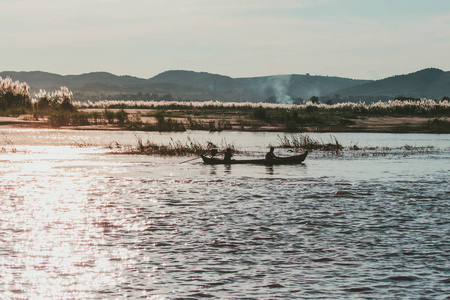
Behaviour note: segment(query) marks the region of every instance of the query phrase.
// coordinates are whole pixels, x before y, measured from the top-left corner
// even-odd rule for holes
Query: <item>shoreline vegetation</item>
[[[203,102],[165,101],[118,101],[76,102],[72,100],[72,94],[66,86],[52,93],[41,90],[31,98],[29,86],[25,83],[0,78],[0,127],[62,128],[90,130],[115,130],[171,132],[193,130],[216,132],[227,130],[232,131],[265,131],[294,133],[313,132],[377,132],[400,133],[450,133],[450,100],[411,99],[403,98],[386,102],[379,102],[370,104],[349,102],[332,104],[321,104],[318,97],[303,104],[286,104],[207,101]]]
[[[317,104],[309,102],[303,105],[294,105],[259,103],[183,102],[149,103],[147,107],[130,103],[117,105],[113,103],[88,106],[78,103],[63,109],[50,109],[46,111],[35,104],[36,110],[18,109],[0,112],[0,126],[42,128],[55,128],[93,130],[114,130],[176,132],[191,130],[201,130],[210,132],[231,131],[306,132],[375,132],[398,133],[450,133],[450,104],[448,100],[440,101],[429,100],[413,101],[395,101],[381,102],[374,105],[367,105],[363,103]],[[60,101],[59,106],[63,106],[64,101]]]

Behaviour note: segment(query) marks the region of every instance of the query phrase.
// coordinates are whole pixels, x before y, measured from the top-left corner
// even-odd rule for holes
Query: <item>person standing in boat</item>
[[[270,163],[273,162],[273,161],[276,157],[274,153],[274,147],[270,147],[270,150],[267,154],[266,152],[265,158],[266,162]]]
[[[233,156],[231,149],[232,148],[227,148],[224,155],[224,161],[231,161],[231,157]]]

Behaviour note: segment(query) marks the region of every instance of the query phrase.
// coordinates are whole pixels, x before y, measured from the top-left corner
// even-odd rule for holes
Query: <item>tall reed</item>
[[[208,153],[211,149],[216,147],[213,143],[209,142],[205,145],[202,144],[189,138],[186,142],[176,141],[172,139],[170,141],[168,144],[158,144],[149,140],[144,143],[141,137],[137,137],[137,147],[129,152],[136,154],[153,155],[172,156],[176,156],[197,155],[204,154]]]
[[[296,150],[294,151],[307,150],[334,151],[338,151],[343,150],[343,147],[334,136],[331,136],[331,142],[326,143],[320,140],[314,139],[309,136],[310,135],[304,134],[294,134],[286,135],[286,134],[282,136],[278,135],[279,147],[284,148],[290,148]]]

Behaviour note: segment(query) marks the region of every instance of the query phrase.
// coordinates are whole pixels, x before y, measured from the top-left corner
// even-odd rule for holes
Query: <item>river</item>
[[[402,299],[448,299],[450,279],[450,185],[450,140],[448,135],[356,133],[310,134],[326,142],[335,138],[344,146],[356,145],[363,150],[342,152],[339,156],[313,150],[302,165],[269,167],[253,165],[209,166],[188,157],[165,158],[156,156],[113,154],[115,146],[136,146],[137,138],[163,143],[189,139],[204,143],[231,144],[244,151],[246,156],[262,156],[270,145],[277,145],[280,134],[240,132],[207,133],[203,132],[162,133],[13,129],[1,129],[0,134],[0,299],[115,299],[119,298],[178,299],[218,298],[229,299],[330,299],[370,299],[379,298]],[[278,155],[289,155],[288,149],[275,149]]]

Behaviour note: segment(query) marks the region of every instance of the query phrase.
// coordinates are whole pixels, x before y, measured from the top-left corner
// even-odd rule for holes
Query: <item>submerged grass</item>
[[[136,148],[132,148],[126,153],[135,154],[150,155],[173,156],[185,156],[198,155],[210,153],[212,149],[217,149],[217,153],[224,153],[226,148],[231,148],[233,153],[240,153],[233,145],[223,142],[220,147],[213,143],[209,141],[204,144],[202,144],[189,138],[186,142],[176,141],[172,139],[168,144],[158,144],[149,140],[144,143],[141,137],[137,137],[137,144]]]
[[[293,134],[287,135],[282,136],[278,135],[279,143],[279,147],[284,148],[289,148],[297,151],[304,150],[312,151],[310,150],[329,151],[333,151],[337,152],[338,151],[343,150],[343,147],[333,135],[331,138],[332,142],[326,143],[321,140],[313,139],[309,135],[305,134]]]
[[[218,120],[217,122],[213,120],[208,121],[204,121],[188,116],[187,120],[189,129],[192,130],[206,130],[212,132],[219,132],[225,130],[230,130],[233,128],[232,127],[229,121],[224,121]]]
[[[351,145],[346,147],[342,146],[335,136],[330,136],[330,142],[325,142],[312,138],[306,134],[287,134],[283,136],[278,136],[279,142],[275,147],[280,148],[289,149],[293,152],[302,152],[306,150],[314,153],[314,157],[346,157],[350,158],[363,157],[376,157],[392,155],[399,156],[407,156],[417,154],[430,154],[440,150],[430,146],[419,147],[407,145],[400,147],[365,147],[361,148],[356,145]],[[219,146],[209,141],[203,144],[189,138],[184,142],[171,139],[169,143],[163,144],[159,144],[149,140],[144,142],[140,137],[136,136],[136,147],[122,147],[116,143],[115,145],[110,145],[108,149],[118,149],[120,153],[146,155],[173,156],[192,156],[204,154],[210,154],[213,148],[219,157],[225,152],[227,148],[230,148],[234,154],[245,154],[236,148],[233,144],[229,144],[224,141]]]
[[[360,147],[355,144],[344,147],[340,143],[334,136],[330,136],[331,142],[324,142],[321,140],[311,138],[308,134],[286,134],[282,136],[278,135],[279,142],[278,147],[291,149],[295,152],[299,152],[307,150],[316,152],[316,156],[323,157],[337,156],[340,157],[376,157],[392,155],[397,156],[402,156],[404,157],[416,154],[431,154],[440,150],[432,146],[416,146],[406,145],[399,147]]]

